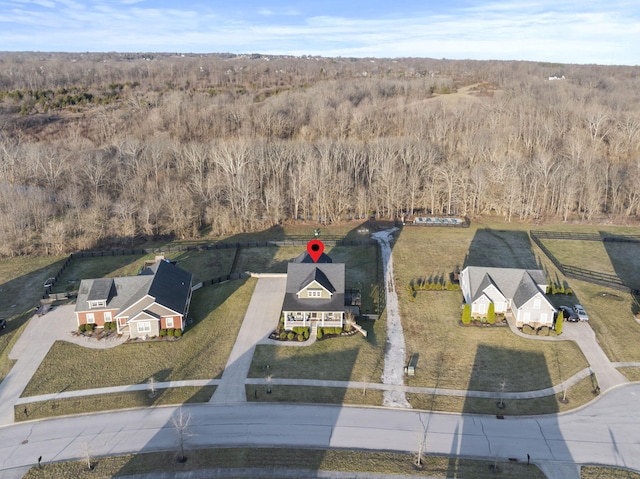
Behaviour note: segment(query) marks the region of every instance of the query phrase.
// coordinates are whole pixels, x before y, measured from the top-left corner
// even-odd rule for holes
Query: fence
[[[635,295],[640,294],[640,291],[630,288],[615,274],[599,272],[564,264],[559,261],[540,240],[540,238],[549,239],[559,239],[566,240],[627,242],[632,243],[640,242],[634,234],[627,237],[603,237],[598,234],[582,233],[577,234],[568,232],[560,232],[530,231],[531,238],[534,242],[545,254],[549,259],[565,276],[584,281],[628,292]]]

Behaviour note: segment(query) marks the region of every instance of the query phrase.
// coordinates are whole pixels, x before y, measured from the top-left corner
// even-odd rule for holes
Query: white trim
[[[166,318],[165,319],[166,328],[168,329],[171,328],[175,328],[174,323],[174,318],[172,317],[168,317]],[[168,323],[171,322],[171,324]]]
[[[86,313],[85,319],[87,324],[95,324],[95,318],[94,313]]]
[[[142,321],[137,323],[137,332],[140,333],[150,333],[151,331],[151,322],[149,321]]]

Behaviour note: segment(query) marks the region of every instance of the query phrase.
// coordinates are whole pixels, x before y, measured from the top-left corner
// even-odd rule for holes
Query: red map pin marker
[[[322,254],[324,250],[324,245],[322,241],[318,240],[310,240],[307,245],[307,251],[310,256],[315,263],[317,263]]]

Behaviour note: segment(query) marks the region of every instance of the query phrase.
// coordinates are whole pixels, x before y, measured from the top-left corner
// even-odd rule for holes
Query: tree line
[[[3,54],[0,62],[0,255],[39,253],[56,254],[108,245],[121,245],[161,236],[193,238],[203,234],[224,235],[300,220],[330,223],[369,217],[394,218],[420,213],[500,216],[507,220],[636,221],[640,206],[639,116],[637,68],[546,64],[527,62],[459,61],[424,59],[370,59],[212,55],[130,54]],[[566,80],[549,81],[551,75],[564,75]]]

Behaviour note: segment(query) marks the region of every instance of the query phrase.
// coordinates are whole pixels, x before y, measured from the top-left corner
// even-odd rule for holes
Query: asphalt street
[[[231,405],[202,404],[186,406],[182,408],[190,417],[190,436],[186,445],[195,448],[229,445],[355,448],[378,450],[414,451],[422,435],[422,423],[427,425],[427,452],[481,457],[513,458],[524,461],[528,453],[536,464],[595,463],[640,470],[640,384],[631,384],[613,389],[589,406],[567,414],[499,419],[495,417],[421,412],[408,410],[330,406],[250,403]],[[170,421],[178,409],[174,407],[154,408],[85,415],[16,424],[0,427],[0,469],[10,469],[36,463],[40,455],[45,462],[79,458],[87,446],[92,455],[118,454],[134,451],[171,451],[177,448],[177,434]]]

